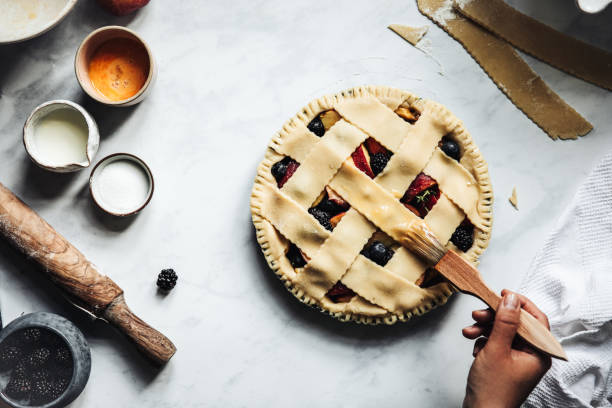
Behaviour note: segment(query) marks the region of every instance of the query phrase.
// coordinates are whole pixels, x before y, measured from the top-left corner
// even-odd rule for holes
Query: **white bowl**
[[[576,2],[581,9],[585,12],[590,13],[597,13],[601,11],[607,7],[612,1],[612,0],[576,0]]]
[[[36,107],[25,122],[23,130],[23,141],[25,149],[32,161],[42,168],[54,172],[61,173],[74,172],[89,167],[92,162],[98,150],[100,139],[98,127],[93,117],[81,106],[73,102],[66,100],[52,100],[44,103]],[[86,151],[87,160],[83,162],[67,163],[60,165],[48,162],[37,149],[34,139],[35,131],[39,121],[48,114],[59,109],[68,109],[76,111],[85,121],[88,131],[88,137]]]
[[[0,0],[0,44],[7,44],[27,40],[46,32],[58,24],[73,8],[78,0]]]
[[[153,175],[148,165],[141,158],[129,153],[114,153],[100,160],[94,167],[90,175],[89,186],[91,196],[94,202],[100,209],[108,214],[119,217],[125,217],[134,215],[140,212],[148,205],[152,198],[154,192],[155,186]],[[116,184],[109,185],[109,180],[103,181],[105,170],[107,166],[111,165],[116,162],[128,162],[139,168],[146,177],[148,185],[146,193],[142,195],[141,199],[132,203],[127,207],[119,208],[110,200],[105,197],[104,189],[111,190],[113,194],[126,194],[133,186],[124,178]],[[102,187],[105,183],[107,187]],[[127,180],[131,179],[128,176]]]

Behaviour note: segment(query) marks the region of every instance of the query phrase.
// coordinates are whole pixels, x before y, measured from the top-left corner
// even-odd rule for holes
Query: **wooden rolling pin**
[[[125,302],[122,289],[108,277],[99,273],[95,265],[89,261],[72,245],[36,213],[9,190],[0,183],[0,234],[27,256],[35,261],[52,280],[71,297],[75,298],[85,309],[116,327],[128,337],[144,355],[157,365],[162,365],[169,361],[177,350],[171,341],[132,313]]]

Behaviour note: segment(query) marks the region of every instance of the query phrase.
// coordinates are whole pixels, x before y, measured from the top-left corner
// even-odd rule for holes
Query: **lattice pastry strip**
[[[472,223],[479,228],[483,228],[483,222],[478,210],[479,188],[474,178],[465,168],[442,152],[439,148],[436,148],[430,160],[423,171],[438,181],[441,190],[456,204],[465,212]]]
[[[440,242],[446,245],[455,230],[461,223],[464,219],[465,215],[462,210],[453,203],[443,191],[440,196],[436,204],[429,212],[424,219],[427,224],[434,233]]]
[[[298,274],[296,285],[312,296],[318,299],[322,298],[334,284],[338,282],[351,265],[372,234],[376,231],[376,227],[365,219],[356,211],[351,208],[342,219],[329,237],[308,263],[302,272]]]
[[[389,191],[403,194],[419,173],[423,171],[433,152],[442,137],[448,133],[451,129],[447,121],[441,120],[437,107],[431,103],[425,104],[425,109],[420,118],[412,128],[408,138],[406,137],[391,158],[383,172],[378,176],[377,181]]]
[[[438,293],[427,291],[406,280],[399,276],[392,273],[360,255],[342,279],[342,282],[361,296],[372,303],[381,306],[387,310],[395,313],[410,310],[422,303],[425,298],[438,296]],[[440,288],[440,294],[443,290],[444,289]]]
[[[340,102],[333,108],[346,120],[355,125],[376,139],[391,151],[395,151],[401,144],[411,131],[411,125],[402,119],[390,109],[375,98],[370,96],[357,99],[347,99]]]
[[[280,137],[276,137],[271,147],[280,154],[292,157],[294,159],[299,162],[303,162],[309,153],[320,140],[320,139],[309,130],[307,128],[305,124],[301,123],[289,128],[281,143],[277,139]]]
[[[405,279],[411,282],[415,283],[427,268],[427,264],[407,249],[403,247],[398,247],[393,256],[385,266],[386,269],[392,273]]]
[[[346,159],[368,136],[354,126],[341,120],[334,124],[320,141],[316,143],[304,159],[295,173],[281,190],[303,207],[307,208],[313,203]]]
[[[404,231],[418,217],[402,205],[399,200],[354,166],[351,162],[347,160],[330,183],[330,186],[371,222],[400,244],[404,241]]]
[[[296,202],[286,195],[275,186],[268,183],[261,183],[261,190],[258,195],[261,203],[261,213],[267,219],[279,230],[281,234],[295,244],[310,257],[319,251],[319,249],[329,237],[332,234],[322,226],[306,211]]]

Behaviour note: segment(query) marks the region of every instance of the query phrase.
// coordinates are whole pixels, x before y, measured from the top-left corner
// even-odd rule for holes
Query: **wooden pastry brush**
[[[483,301],[496,312],[502,298],[491,290],[483,281],[478,270],[455,252],[444,247],[425,223],[420,220],[416,220],[406,228],[402,228],[403,245],[409,248],[430,264],[460,291],[477,297]],[[521,309],[518,334],[535,348],[553,357],[567,361],[567,357],[562,347],[549,330],[529,313]]]

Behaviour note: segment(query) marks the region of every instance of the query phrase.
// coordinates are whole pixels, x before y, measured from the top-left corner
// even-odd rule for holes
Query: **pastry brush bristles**
[[[419,220],[412,223],[402,233],[406,246],[426,261],[433,265],[437,264],[447,251],[447,250],[440,242],[435,235],[424,222]]]

